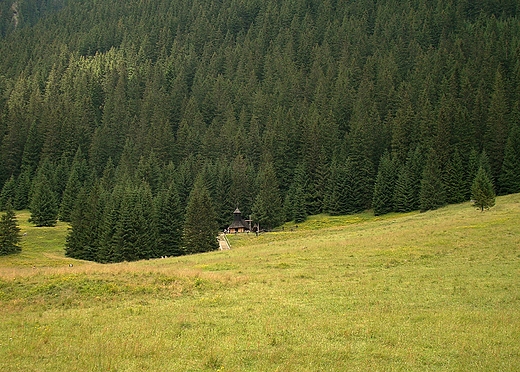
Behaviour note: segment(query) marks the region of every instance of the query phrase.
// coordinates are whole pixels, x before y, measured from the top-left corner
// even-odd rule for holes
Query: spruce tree
[[[72,164],[63,194],[60,206],[59,216],[60,220],[70,222],[71,214],[74,207],[76,198],[80,190],[83,186],[87,178],[88,168],[80,147],[78,148]]]
[[[444,175],[444,182],[446,189],[447,202],[451,204],[462,203],[465,199],[465,192],[464,171],[461,158],[457,149],[456,148],[446,168]]]
[[[143,181],[138,187],[129,184],[125,187],[121,205],[121,209],[115,225],[114,237],[116,256],[118,260],[133,261],[152,258],[158,256],[156,251],[157,237],[157,228],[153,212],[153,204],[151,192],[149,185]]]
[[[408,212],[414,210],[414,204],[412,192],[413,191],[412,186],[411,173],[409,169],[408,161],[406,164],[402,165],[399,169],[394,190],[394,210],[397,212]]]
[[[423,167],[421,151],[419,147],[414,150],[410,150],[405,164],[400,168],[396,182],[394,197],[395,207],[395,211],[400,212],[407,212],[419,209],[420,205],[420,195],[421,183],[423,171]]]
[[[11,175],[11,176],[5,183],[0,193],[0,210],[5,210],[8,201],[11,200],[11,201],[15,199],[16,189],[16,184],[15,179],[13,175]]]
[[[480,160],[478,152],[473,148],[469,154],[466,168],[465,177],[465,200],[471,200],[471,191],[472,185],[477,173],[480,166]]]
[[[502,170],[499,178],[500,194],[507,194],[516,193],[520,192],[520,123],[517,122],[513,124],[506,146],[504,153],[504,160],[502,166]]]
[[[30,206],[31,216],[29,221],[39,227],[48,226],[48,227],[56,225],[58,216],[58,206],[55,193],[50,182],[44,172],[39,172],[39,173],[33,185],[34,189]]]
[[[117,224],[121,213],[124,194],[125,192],[125,185],[118,182],[106,197],[104,205],[100,229],[99,248],[96,261],[104,263],[113,262],[119,262],[123,260],[119,252],[117,245],[117,240],[115,236]]]
[[[375,216],[388,213],[392,211],[394,206],[394,192],[396,180],[396,163],[391,159],[390,154],[385,152],[381,159],[375,184],[372,204]]]
[[[324,211],[332,215],[339,215],[347,213],[349,200],[348,199],[351,194],[351,183],[349,182],[348,173],[350,161],[347,161],[347,164],[340,164],[333,158],[330,168],[328,181],[324,199]]]
[[[260,224],[261,228],[271,229],[280,225],[283,221],[281,199],[276,176],[273,166],[271,162],[266,162],[259,172],[257,181],[258,193],[253,206],[253,219],[255,222]]]
[[[438,155],[434,149],[430,149],[423,173],[423,176],[421,181],[420,202],[420,209],[422,213],[428,210],[433,210],[441,207],[446,204],[446,196],[444,186],[441,179],[441,172]]]
[[[102,191],[98,183],[89,192],[84,186],[77,195],[74,208],[71,213],[70,221],[71,225],[66,238],[65,250],[65,254],[69,257],[86,260],[99,261],[100,234],[102,221],[103,203]]]
[[[29,204],[29,198],[31,187],[31,175],[29,169],[24,169],[18,177],[17,182],[17,187],[15,193],[14,203],[14,207],[16,210],[20,210],[28,208]]]
[[[9,199],[5,207],[6,211],[0,219],[0,255],[6,255],[20,252],[21,248],[19,244],[21,240],[20,231],[17,221],[16,216],[12,208],[11,203]]]
[[[157,254],[160,256],[178,256],[184,253],[182,249],[182,238],[183,216],[182,210],[180,205],[179,198],[173,183],[168,189],[160,191],[155,199],[155,211],[157,230]]]
[[[59,217],[61,221],[71,222],[71,213],[74,207],[75,202],[78,195],[79,191],[82,187],[79,177],[78,170],[73,167],[70,173],[68,181],[64,191],[62,201],[60,206]]]
[[[482,166],[478,171],[472,186],[472,199],[474,203],[474,206],[478,207],[482,211],[491,207],[495,205],[495,194],[493,189],[493,185],[487,173]]]
[[[286,221],[290,221],[294,220],[296,223],[300,223],[306,220],[307,216],[307,203],[308,197],[307,188],[308,182],[303,164],[299,164],[295,170],[295,176],[286,196],[284,207]]]
[[[215,211],[208,191],[201,177],[198,177],[188,199],[188,203],[186,208],[185,219],[183,227],[183,245],[185,253],[190,254],[206,252],[218,249],[218,244],[217,240],[218,228]]]

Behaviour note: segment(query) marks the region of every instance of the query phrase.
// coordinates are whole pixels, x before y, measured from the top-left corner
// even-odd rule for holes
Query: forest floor
[[[339,371],[352,370],[400,371],[449,370],[516,371],[520,362],[520,194],[498,197],[496,206],[481,213],[467,202],[424,213],[393,214],[375,217],[370,213],[348,216],[313,216],[300,225],[288,224],[281,231],[259,235],[241,234],[228,236],[233,249],[181,257],[105,265],[65,258],[63,248],[68,225],[60,224],[53,228],[37,228],[27,223],[28,212],[17,215],[24,235],[22,254],[0,258],[0,371]]]

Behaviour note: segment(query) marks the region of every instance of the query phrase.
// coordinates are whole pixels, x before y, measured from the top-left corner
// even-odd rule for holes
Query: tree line
[[[0,208],[11,199],[15,209],[30,208],[36,225],[47,219],[43,212],[48,210],[52,220],[70,221],[72,226],[67,243],[68,254],[104,262],[189,253],[186,225],[189,219],[194,230],[208,225],[213,232],[228,225],[237,206],[267,229],[317,213],[348,214],[372,208],[377,215],[394,211],[426,210],[471,199],[471,187],[481,167],[497,194],[520,193],[520,25],[516,1],[451,1],[447,2],[306,0],[278,1],[233,0],[96,2],[19,0],[18,25],[13,25],[12,10],[1,8],[0,54]]]

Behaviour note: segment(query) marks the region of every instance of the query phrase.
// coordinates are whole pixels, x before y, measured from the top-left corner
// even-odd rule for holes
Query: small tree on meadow
[[[495,193],[493,189],[493,185],[483,167],[480,167],[478,171],[472,186],[472,199],[474,203],[474,206],[478,207],[482,211],[491,207],[495,205]]]
[[[11,205],[11,201],[8,201],[5,207],[6,211],[0,219],[0,255],[6,255],[20,252],[22,248],[18,245],[21,239],[20,233],[20,229],[18,226],[16,217]]]

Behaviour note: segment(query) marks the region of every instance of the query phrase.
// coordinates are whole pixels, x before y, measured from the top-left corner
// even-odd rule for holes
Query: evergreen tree
[[[19,244],[21,240],[20,231],[17,221],[16,216],[12,208],[10,201],[7,201],[5,208],[6,212],[2,216],[0,219],[0,255],[6,255],[20,252],[21,248]]]
[[[33,186],[34,188],[30,205],[31,216],[29,221],[39,227],[48,226],[48,227],[56,225],[58,216],[58,205],[56,196],[50,181],[48,179],[44,171],[40,170],[34,182]]]
[[[156,245],[157,243],[157,228],[153,212],[153,202],[150,188],[146,182],[142,182],[138,187],[127,185],[122,199],[121,208],[115,228],[114,236],[116,256],[122,260],[131,261],[158,257]]]
[[[296,223],[300,223],[306,220],[307,216],[307,205],[308,195],[307,191],[308,181],[305,172],[304,164],[299,164],[295,170],[295,176],[286,196],[284,204],[284,209],[286,221],[290,221],[294,220]]]
[[[251,211],[254,200],[255,190],[255,173],[252,165],[247,161],[245,157],[241,155],[237,155],[233,161],[230,168],[231,175],[230,196],[231,208],[235,208],[239,207],[243,214],[243,215],[247,216],[251,214]],[[227,213],[228,219],[232,210],[228,210]]]
[[[82,184],[80,180],[79,172],[77,168],[73,167],[70,173],[69,177],[63,196],[62,201],[60,206],[59,217],[61,221],[70,222],[71,214],[75,204],[75,201],[78,195],[79,191],[82,187]]]
[[[504,154],[504,150],[506,145],[509,132],[508,123],[508,106],[506,86],[502,72],[502,68],[500,65],[496,71],[494,84],[488,114],[487,121],[486,148],[489,159],[491,174],[493,182],[497,182],[501,171]]]
[[[208,191],[200,176],[196,181],[193,189],[189,197],[185,215],[185,219],[183,227],[183,244],[185,253],[190,254],[206,252],[218,249],[218,243],[216,239],[218,232],[218,227],[216,219],[216,214]]]
[[[373,196],[374,187],[373,168],[372,162],[368,158],[363,157],[352,156],[348,158],[347,165],[349,165],[346,169],[348,176],[349,188],[351,192],[348,196],[348,200],[346,211],[348,213],[358,213],[370,208]]]
[[[482,211],[491,207],[495,205],[495,194],[493,189],[493,185],[487,173],[482,166],[478,171],[472,186],[472,198],[475,206],[479,208]]]
[[[122,208],[124,193],[125,195],[125,185],[122,183],[117,183],[107,197],[104,205],[102,219],[100,227],[100,231],[99,248],[96,262],[97,261],[104,263],[113,262],[119,262],[123,260],[123,258],[120,254],[117,240],[115,236],[117,224],[119,220]]]
[[[375,216],[388,213],[392,211],[394,207],[394,192],[397,174],[396,171],[396,164],[391,158],[389,153],[384,153],[381,159],[374,188],[373,200],[372,204]]]
[[[348,160],[346,164],[339,164],[334,157],[330,166],[329,177],[327,187],[325,191],[324,211],[332,215],[340,215],[348,213],[349,196],[352,194],[351,189],[350,174],[349,172],[351,168],[350,166],[351,162]]]
[[[420,207],[420,194],[423,169],[421,150],[418,146],[415,150],[410,150],[405,164],[401,166],[397,177],[394,195],[395,211],[402,212],[407,212],[419,209]]]
[[[513,124],[504,153],[504,160],[502,165],[502,169],[499,180],[500,190],[500,194],[520,193],[520,123],[517,122]]]
[[[335,215],[340,214],[339,209],[339,191],[341,186],[339,182],[339,169],[338,163],[336,157],[334,157],[331,162],[329,166],[328,174],[328,178],[324,192],[323,203],[323,212],[331,215]]]
[[[22,159],[22,168],[29,170],[30,174],[33,175],[37,168],[39,160],[41,148],[42,146],[41,135],[38,131],[38,126],[36,121],[33,121],[29,129],[23,152]]]
[[[282,210],[282,204],[276,175],[273,166],[271,162],[267,162],[262,167],[258,175],[257,183],[258,187],[258,193],[253,206],[253,220],[260,225],[262,229],[271,229],[280,225],[283,221]]]
[[[478,152],[474,149],[472,149],[469,155],[466,168],[465,177],[465,200],[471,200],[471,191],[472,185],[477,173],[480,166],[480,158]]]
[[[446,189],[447,202],[453,204],[462,203],[465,199],[465,194],[466,194],[464,178],[464,171],[463,167],[462,160],[457,149],[456,148],[446,168],[444,176],[444,182]]]
[[[67,154],[63,153],[60,160],[56,165],[54,169],[53,177],[51,182],[53,186],[57,200],[58,206],[61,204],[62,198],[69,178],[70,168],[69,160]]]
[[[165,190],[160,191],[155,199],[155,205],[156,223],[158,232],[157,239],[157,252],[158,256],[178,256],[183,254],[182,245],[182,239],[183,215],[178,195],[173,184]]]
[[[215,178],[216,179],[215,188],[211,197],[214,202],[217,215],[218,226],[223,229],[229,225],[231,221],[231,212],[238,206],[232,202],[230,195],[232,191],[232,178],[231,167],[224,161],[218,161],[216,165],[217,167]]]
[[[8,201],[11,200],[11,201],[15,199],[16,189],[16,184],[14,176],[11,176],[5,183],[0,193],[0,210],[5,210]]]
[[[141,157],[138,164],[136,172],[136,179],[146,181],[150,186],[153,195],[158,191],[160,179],[160,168],[157,157],[152,151],[147,158]]]
[[[420,202],[420,209],[422,212],[439,208],[446,204],[446,198],[445,189],[441,177],[441,172],[438,155],[434,149],[430,149],[423,173],[423,176],[421,181]]]
[[[479,159],[478,166],[483,168],[483,169],[490,180],[494,179],[493,178],[492,168],[490,163],[489,158],[485,150],[483,150],[479,157]],[[478,173],[478,168],[477,171]],[[476,177],[476,172],[475,175]]]
[[[413,191],[412,184],[412,178],[411,173],[409,167],[408,160],[407,163],[402,165],[399,169],[394,190],[394,210],[397,212],[408,212],[414,210],[414,204],[412,192]]]
[[[65,251],[66,256],[86,260],[97,261],[99,258],[100,233],[102,220],[102,211],[103,213],[101,190],[99,185],[95,185],[89,193],[85,187],[81,188],[76,198],[75,205],[71,213],[70,220],[71,227],[69,230],[66,238]]]
[[[15,193],[14,203],[14,207],[16,210],[20,210],[28,208],[29,204],[29,198],[31,187],[31,178],[29,169],[24,169],[17,179],[17,185]]]

